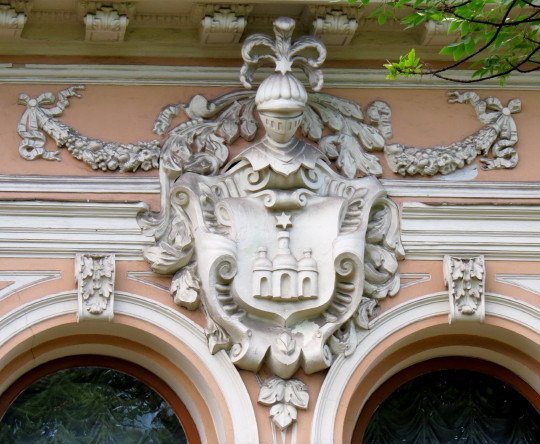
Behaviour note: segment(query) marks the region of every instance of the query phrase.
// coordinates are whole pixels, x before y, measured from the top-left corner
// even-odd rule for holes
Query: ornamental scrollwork
[[[165,134],[174,116],[183,111],[190,120],[170,129],[161,154],[162,211],[141,215],[140,226],[157,241],[145,251],[145,257],[156,273],[174,274],[171,292],[177,304],[188,309],[201,309],[207,318],[206,334],[211,353],[224,349],[237,367],[255,371],[265,364],[281,381],[290,379],[299,368],[310,374],[329,367],[337,355],[352,353],[362,335],[356,333],[368,329],[381,299],[395,294],[399,288],[397,261],[403,257],[397,208],[388,198],[381,184],[372,176],[356,180],[357,169],[381,168],[373,154],[356,155],[353,151],[383,149],[385,137],[391,137],[390,108],[384,102],[375,102],[367,108],[366,118],[357,104],[319,92],[309,94],[291,71],[293,64],[303,66],[314,89],[322,86],[321,65],[325,52],[321,43],[311,37],[292,41],[293,20],[280,17],[275,23],[276,40],[258,34],[247,39],[243,51],[245,63],[241,76],[248,87],[253,71],[267,62],[275,63],[277,70],[262,82],[257,91],[235,91],[209,101],[199,94],[186,103],[163,108],[153,130]],[[293,410],[286,404],[273,408],[276,424],[281,428],[288,426]],[[230,160],[228,146],[240,137],[252,143]],[[299,127],[318,147],[294,136]],[[304,56],[302,50],[315,48],[317,59]],[[340,175],[329,167],[330,158],[336,158]],[[259,121],[265,129],[261,138],[256,141]]]

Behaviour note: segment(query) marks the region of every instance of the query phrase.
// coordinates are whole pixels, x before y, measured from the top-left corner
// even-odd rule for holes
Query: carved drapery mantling
[[[171,130],[161,156],[162,212],[142,215],[141,222],[147,233],[156,236],[156,246],[146,249],[145,256],[155,272],[174,275],[171,290],[177,303],[189,309],[202,308],[208,320],[206,331],[211,352],[227,350],[231,360],[240,368],[256,371],[265,363],[279,378],[290,378],[300,367],[309,374],[327,368],[336,356],[357,346],[344,331],[366,329],[380,299],[396,293],[399,288],[397,260],[402,257],[397,210],[376,178],[354,179],[359,164],[349,162],[351,143],[339,142],[349,138],[366,145],[384,145],[383,135],[375,127],[364,124],[361,109],[349,101],[318,93],[308,96],[302,84],[292,75],[291,66],[298,66],[306,72],[313,87],[319,89],[323,83],[319,67],[326,55],[322,44],[311,36],[292,42],[293,20],[281,18],[275,22],[276,41],[265,35],[253,35],[246,40],[242,53],[246,63],[241,72],[241,80],[250,87],[252,71],[269,61],[276,64],[276,71],[263,82],[255,95],[250,92],[232,92],[210,102],[196,95],[186,107],[167,107],[156,123],[156,131],[165,132],[172,116],[182,109],[193,119]],[[227,145],[240,136],[252,141],[256,132],[255,106],[260,114],[266,135],[226,164],[228,157]],[[376,101],[368,110],[371,122],[377,122],[384,133],[389,131],[389,107]],[[298,125],[319,142],[320,150],[294,136]],[[344,176],[335,173],[328,165],[328,157],[336,158]],[[329,123],[336,133],[323,136],[323,122]],[[304,57],[303,50],[315,48],[318,58]],[[269,53],[258,50],[262,45]]]

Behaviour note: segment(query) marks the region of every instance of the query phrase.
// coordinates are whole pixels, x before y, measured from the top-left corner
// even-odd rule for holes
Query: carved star
[[[286,58],[281,58],[276,62],[276,66],[275,71],[280,71],[283,75],[287,72],[291,72],[292,70],[292,60],[290,60]]]
[[[282,212],[282,214],[278,216],[275,216],[277,220],[276,225],[278,227],[282,227],[283,229],[287,229],[287,227],[292,226],[291,217],[291,216]]]

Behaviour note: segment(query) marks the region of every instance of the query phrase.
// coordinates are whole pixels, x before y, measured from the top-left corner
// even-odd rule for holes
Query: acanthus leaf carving
[[[171,129],[162,150],[160,166],[162,204],[160,214],[147,212],[139,219],[146,233],[154,236],[157,242],[144,253],[155,272],[174,274],[173,292],[188,292],[177,302],[190,309],[200,304],[207,319],[206,330],[210,351],[226,350],[232,362],[240,368],[256,371],[263,365],[284,381],[301,368],[309,375],[332,365],[335,355],[352,353],[362,335],[358,331],[368,328],[380,299],[395,294],[400,285],[396,261],[402,257],[397,208],[388,198],[380,183],[373,177],[355,178],[359,170],[370,174],[381,168],[376,157],[364,151],[383,150],[385,136],[391,135],[389,106],[380,101],[368,106],[369,125],[360,106],[347,100],[321,93],[307,94],[304,87],[291,73],[292,65],[298,60],[310,67],[307,74],[316,88],[323,83],[318,68],[325,48],[312,38],[292,42],[293,21],[279,18],[275,23],[276,39],[261,35],[247,39],[243,51],[245,63],[242,73],[244,82],[248,84],[255,69],[268,61],[276,62],[276,71],[263,81],[255,94],[249,91],[233,91],[210,101],[198,94],[186,104],[171,105],[163,109],[154,126],[159,133],[166,132],[173,119],[181,110],[191,119]],[[228,146],[240,137],[250,140],[256,135],[256,108],[265,131],[263,138],[251,144],[227,164]],[[325,154],[294,135],[303,121],[305,133],[343,166],[341,176],[329,168]],[[281,429],[295,419],[290,402],[271,410],[276,424]],[[317,49],[318,59],[302,59],[302,50],[313,46]],[[252,51],[261,46],[270,50],[267,54]]]
[[[78,291],[79,307],[78,316],[79,320],[88,319],[102,319],[111,320],[114,314],[113,309],[113,303],[115,272],[115,258],[114,254],[105,255],[88,253],[86,254],[77,254],[75,262],[75,273],[78,285]]]
[[[444,258],[443,266],[445,283],[448,287],[450,306],[449,322],[472,320],[483,322],[485,315],[485,264],[483,256],[465,257],[458,257],[447,255]]]
[[[351,41],[358,27],[358,19],[361,14],[359,8],[350,7],[348,8],[341,8],[334,6],[313,6],[309,9],[315,17],[312,22],[311,27],[312,34],[320,38],[326,45],[347,46]]]
[[[119,42],[124,40],[124,36],[129,22],[128,14],[133,16],[134,10],[134,3],[122,3],[104,4],[100,2],[84,2],[81,6],[88,11],[84,16],[84,23],[86,27],[85,39],[88,41],[111,42]]]
[[[228,5],[210,4],[204,6],[204,16],[201,21],[200,30],[200,41],[204,44],[222,44],[238,43],[241,37],[247,23],[247,15],[252,11],[252,5]]]
[[[507,168],[514,168],[518,161],[518,154],[514,146],[518,142],[517,126],[511,114],[521,111],[521,101],[517,99],[510,100],[507,106],[503,106],[499,99],[492,97],[483,100],[474,92],[461,93],[454,91],[448,93],[450,103],[469,103],[473,106],[480,121],[486,125],[476,133],[467,137],[463,140],[446,146],[437,146],[425,149],[404,146],[399,144],[388,145],[385,149],[385,156],[393,172],[406,176],[418,174],[432,176],[436,174],[448,174],[469,164],[479,155],[487,156],[491,150],[492,158],[484,157],[480,159],[483,169],[487,170]]]

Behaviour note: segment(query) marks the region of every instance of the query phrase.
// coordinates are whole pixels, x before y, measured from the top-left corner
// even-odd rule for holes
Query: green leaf
[[[449,26],[448,33],[449,34],[453,33],[454,32],[459,29],[462,25],[462,22],[458,20],[452,20]]]
[[[377,16],[378,23],[379,25],[383,25],[386,22],[387,18],[385,14],[381,14]]]

